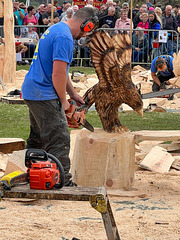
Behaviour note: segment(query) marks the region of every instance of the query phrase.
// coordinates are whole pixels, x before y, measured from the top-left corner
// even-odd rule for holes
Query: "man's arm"
[[[18,9],[20,18],[23,19],[25,18],[25,16],[20,8]]]
[[[81,104],[85,104],[85,103],[82,98],[78,95],[73,86],[69,77],[69,75],[67,81],[67,85],[66,89],[70,97],[76,101],[78,105],[79,104],[80,105]]]
[[[70,106],[69,102],[66,99],[66,95],[67,77],[67,63],[63,61],[57,60],[56,59],[53,63],[53,67],[52,80],[53,84],[59,98],[60,98],[62,105],[65,111],[66,110],[70,107]]]
[[[151,76],[152,76],[154,82],[158,84],[160,86],[161,83],[159,79],[156,74],[156,73],[151,72]]]

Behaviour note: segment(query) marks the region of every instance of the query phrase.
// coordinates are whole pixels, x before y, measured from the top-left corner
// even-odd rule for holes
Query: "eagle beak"
[[[142,117],[143,117],[143,108],[142,108],[138,110],[134,110]]]

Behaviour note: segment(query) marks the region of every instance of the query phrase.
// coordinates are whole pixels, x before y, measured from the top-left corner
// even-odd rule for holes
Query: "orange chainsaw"
[[[87,111],[88,106],[84,104],[79,107],[77,106],[75,101],[71,99],[69,99],[68,102],[70,103],[70,107],[65,111],[66,119],[67,117],[68,127],[73,128],[80,128],[80,126],[82,126],[89,130],[89,131],[94,132],[94,128],[93,127],[85,118],[85,114]]]

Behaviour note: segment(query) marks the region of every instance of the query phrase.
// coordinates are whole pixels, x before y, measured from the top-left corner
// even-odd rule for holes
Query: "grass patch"
[[[78,67],[70,67],[69,71],[71,74],[73,70],[79,71],[83,72],[88,75],[95,74],[95,69],[92,67],[80,67],[76,66]],[[16,65],[16,71],[22,70],[26,70],[28,71],[30,67],[30,65],[26,64],[28,65]]]
[[[161,113],[145,112],[142,119],[137,113],[133,112],[129,112],[127,113],[119,113],[119,117],[122,124],[126,125],[131,131],[148,130],[180,130],[180,113],[169,113],[165,112]],[[0,138],[23,138],[25,141],[28,137],[29,133],[29,116],[28,109],[26,105],[18,105],[12,104],[0,103]],[[102,125],[99,116],[96,111],[89,111],[87,115],[86,114],[86,119],[91,123],[93,127],[102,127]]]

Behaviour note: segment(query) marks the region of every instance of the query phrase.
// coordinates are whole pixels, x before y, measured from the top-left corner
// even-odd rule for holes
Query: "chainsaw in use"
[[[85,113],[87,113],[88,106],[84,104],[85,105],[77,106],[75,101],[71,99],[69,99],[68,102],[70,103],[70,107],[65,111],[66,119],[67,117],[68,127],[73,128],[80,128],[80,126],[82,126],[89,130],[89,131],[94,132],[94,128],[93,127],[85,118]]]
[[[62,165],[58,159],[52,155],[41,149],[29,149],[26,151],[25,158],[25,165],[27,168],[27,172],[25,173],[20,172],[22,171],[17,171],[9,174],[3,177],[0,182],[1,186],[1,190],[3,189],[2,188],[6,190],[11,190],[11,186],[12,187],[24,184],[30,184],[30,188],[33,189],[46,190],[54,188],[52,187],[58,188],[62,188],[64,185],[64,169]]]
[[[174,87],[169,87],[168,89],[168,85],[165,84],[165,82],[161,84],[160,89],[160,90],[156,92],[152,92],[143,94],[141,94],[141,84],[138,84],[137,89],[142,99],[157,98],[161,97],[163,98],[167,98],[168,100],[172,100],[174,96],[174,94],[180,92],[180,88]]]

